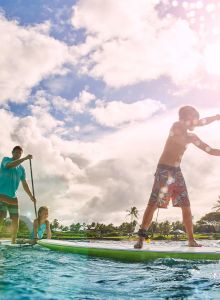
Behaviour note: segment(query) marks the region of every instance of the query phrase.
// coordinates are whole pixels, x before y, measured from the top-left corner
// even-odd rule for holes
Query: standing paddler
[[[15,243],[16,241],[17,234],[19,222],[18,199],[16,193],[19,186],[20,181],[21,181],[23,188],[33,202],[36,203],[36,199],[32,194],[26,181],[26,176],[24,167],[21,165],[24,161],[32,159],[32,155],[28,155],[23,158],[21,158],[23,150],[20,146],[15,146],[12,151],[12,157],[3,157],[0,168],[0,225],[2,224],[5,217],[7,216],[7,212],[9,212],[10,219],[12,220],[12,233],[11,237],[12,239],[12,243]]]

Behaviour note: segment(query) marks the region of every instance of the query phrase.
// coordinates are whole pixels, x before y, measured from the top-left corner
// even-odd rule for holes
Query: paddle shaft
[[[33,177],[32,164],[31,159],[29,159],[30,165],[31,180],[32,186],[32,192],[34,199],[35,197],[34,186]],[[37,215],[36,202],[34,202],[35,215],[37,219]]]

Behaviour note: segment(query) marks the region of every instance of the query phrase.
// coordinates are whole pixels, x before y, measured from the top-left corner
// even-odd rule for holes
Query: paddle
[[[33,181],[33,177],[32,164],[31,159],[29,159],[30,165],[31,180],[32,184],[32,193],[34,198],[35,198],[34,185]],[[37,215],[36,202],[34,202],[35,215],[37,219]]]

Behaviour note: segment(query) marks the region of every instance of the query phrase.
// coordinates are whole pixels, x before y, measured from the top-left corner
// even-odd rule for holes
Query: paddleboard
[[[214,247],[200,247],[176,246],[177,247],[166,245],[167,246],[159,245],[145,245],[143,249],[134,249],[132,244],[131,246],[123,245],[112,245],[103,243],[89,242],[77,242],[57,240],[42,239],[38,241],[39,245],[47,248],[52,250],[71,253],[97,257],[107,258],[112,259],[123,261],[136,262],[141,262],[154,259],[163,258],[185,259],[192,260],[220,260],[220,248]]]
[[[20,244],[19,243],[13,244],[12,245],[11,240],[0,240],[0,247],[13,247],[18,248],[22,247],[33,246],[28,243]]]
[[[0,246],[3,246],[11,244],[11,240],[7,239],[9,240],[5,239],[1,239],[3,240],[0,240]]]

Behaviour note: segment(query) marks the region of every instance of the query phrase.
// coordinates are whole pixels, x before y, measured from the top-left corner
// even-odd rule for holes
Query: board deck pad
[[[37,241],[39,245],[47,248],[52,250],[90,256],[107,258],[119,260],[123,261],[138,262],[161,258],[188,259],[193,260],[197,259],[204,260],[220,260],[220,247],[191,247],[179,245],[175,246],[165,245],[154,245],[152,244],[146,245],[146,243],[142,249],[134,249],[133,244],[129,245],[120,245],[95,242],[74,242],[70,241],[54,240],[44,239]]]

